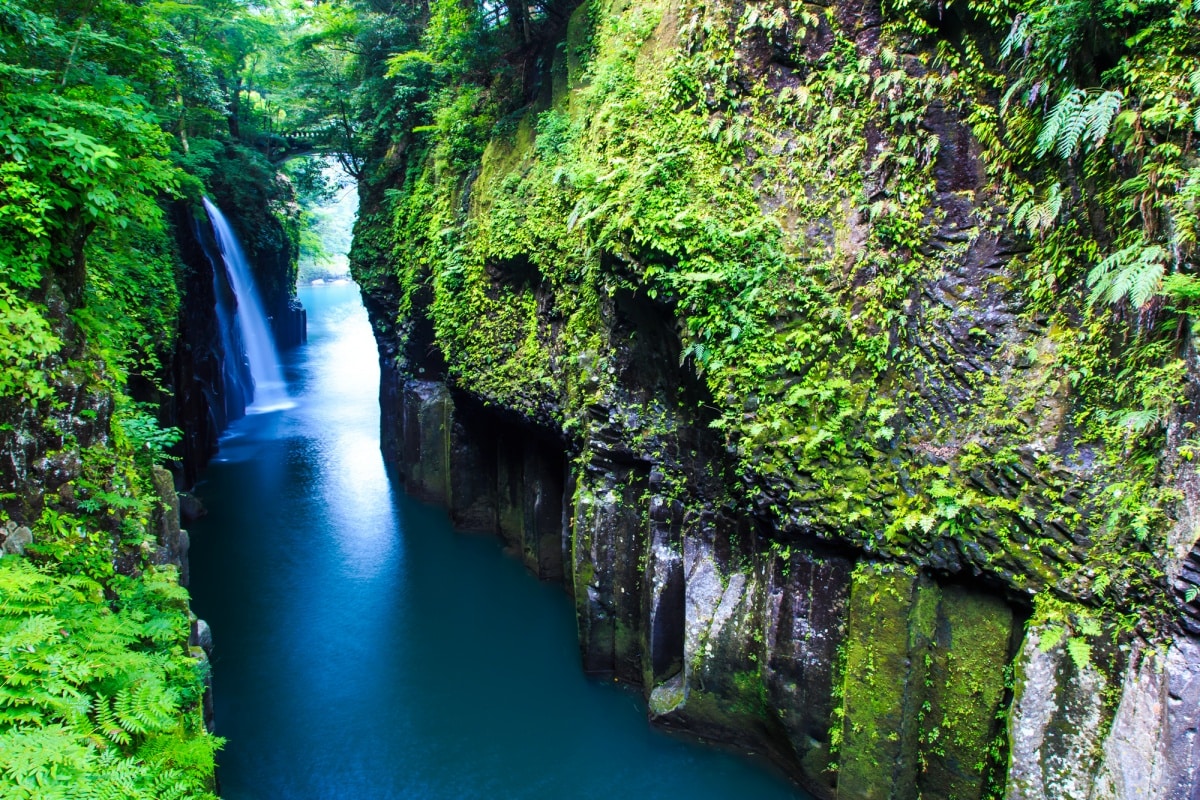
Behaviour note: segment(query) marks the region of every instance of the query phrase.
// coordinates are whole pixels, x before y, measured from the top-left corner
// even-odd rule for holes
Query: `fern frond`
[[[1086,107],[1083,102],[1086,97],[1086,92],[1077,89],[1072,91],[1069,110],[1064,113],[1056,145],[1056,152],[1063,159],[1070,159],[1076,152],[1087,125]]]
[[[1012,215],[1012,224],[1016,227],[1023,227],[1032,235],[1040,235],[1052,228],[1061,213],[1064,199],[1061,184],[1055,183],[1049,190],[1045,199],[1039,203],[1035,197],[1030,197],[1018,204]]]
[[[1136,433],[1142,433],[1157,426],[1161,420],[1161,413],[1153,409],[1142,409],[1140,410],[1126,412],[1119,417],[1118,424],[1123,427]]]
[[[1165,265],[1162,259],[1146,255],[1141,259],[1130,277],[1129,286],[1129,299],[1132,306],[1139,309],[1146,305],[1149,300],[1157,294],[1162,284],[1162,280],[1165,273]],[[1161,250],[1161,248],[1151,248],[1151,250]]]
[[[1006,59],[1011,55],[1024,49],[1028,38],[1028,27],[1029,19],[1027,13],[1020,13],[1014,20],[1009,32],[1002,43],[1001,52],[1001,58]]]
[[[109,698],[103,695],[98,695],[95,699],[93,706],[93,716],[98,732],[106,738],[119,745],[126,746],[132,741],[128,732],[122,727],[112,706]]]
[[[157,682],[145,681],[131,689],[124,689],[118,692],[113,702],[120,727],[132,734],[144,734],[154,731],[165,731],[174,727],[178,711],[176,698],[173,692]]]
[[[1120,110],[1124,99],[1122,92],[1114,90],[1101,93],[1091,102],[1087,106],[1083,116],[1086,126],[1083,136],[1094,145],[1098,146],[1108,134],[1111,129],[1113,122]]]
[[[1173,273],[1165,277],[1162,286],[1162,292],[1176,302],[1183,302],[1200,300],[1200,279],[1193,275],[1188,275],[1181,273]]]
[[[1067,651],[1076,668],[1082,670],[1090,664],[1091,648],[1090,644],[1084,639],[1080,637],[1071,637],[1067,642]]]
[[[1101,301],[1112,305],[1128,298],[1133,308],[1142,308],[1161,288],[1168,254],[1163,247],[1139,242],[1116,251],[1101,261],[1090,273],[1087,282],[1092,291],[1088,301],[1094,304]]]
[[[1034,154],[1039,158],[1054,150],[1064,157],[1069,157],[1078,142],[1083,130],[1082,110],[1086,92],[1080,89],[1071,89],[1056,105],[1046,119],[1039,134]]]

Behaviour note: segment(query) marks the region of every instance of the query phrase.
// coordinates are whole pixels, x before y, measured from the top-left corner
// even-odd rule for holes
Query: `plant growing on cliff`
[[[53,395],[48,379],[47,360],[61,348],[62,342],[54,333],[42,312],[18,296],[13,290],[0,285],[0,398],[13,398],[19,402],[35,405]]]
[[[164,428],[160,426],[156,417],[144,404],[134,404],[132,408],[126,410],[114,419],[136,454],[152,463],[160,463],[168,458],[168,450],[181,440],[183,432],[176,428]]]
[[[113,0],[0,0],[0,438],[6,451],[20,453],[0,490],[4,518],[33,529],[25,557],[5,555],[0,564],[0,790],[4,797],[212,797],[213,752],[220,743],[205,732],[199,706],[204,684],[200,660],[189,655],[186,596],[173,571],[151,568],[158,504],[150,470],[179,432],[158,426],[152,406],[133,405],[125,393],[160,396],[181,306],[179,255],[164,209],[166,202],[236,173],[245,186],[260,176],[229,165],[238,154],[236,123],[251,116],[225,110],[245,97],[241,90],[225,94],[229,50],[250,10],[242,2],[130,3]]]

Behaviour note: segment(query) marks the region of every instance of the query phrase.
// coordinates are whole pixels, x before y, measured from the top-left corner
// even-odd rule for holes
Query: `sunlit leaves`
[[[52,392],[48,379],[49,371],[46,367],[46,360],[61,348],[61,341],[54,333],[41,310],[23,300],[12,290],[0,285],[0,398],[11,397],[33,404],[51,396]]]
[[[1098,147],[1108,134],[1114,120],[1121,107],[1123,95],[1119,90],[1091,93],[1078,89],[1073,89],[1060,100],[1048,116],[1038,138],[1035,153],[1040,158],[1053,150],[1064,160],[1075,155],[1083,143]]]

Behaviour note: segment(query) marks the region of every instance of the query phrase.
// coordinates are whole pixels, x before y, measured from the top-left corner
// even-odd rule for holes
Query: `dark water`
[[[669,736],[648,726],[640,694],[585,678],[580,670],[573,610],[561,587],[536,582],[492,537],[456,533],[441,510],[412,501],[388,478],[378,449],[377,359],[368,324],[354,285],[302,288],[301,298],[309,310],[310,343],[285,358],[285,373],[297,405],[291,409],[249,416],[231,431],[199,490],[210,514],[192,526],[192,586],[195,610],[214,627],[214,682],[218,733],[229,740],[219,762],[223,796],[231,800],[449,798],[786,798],[802,796],[762,764]]]

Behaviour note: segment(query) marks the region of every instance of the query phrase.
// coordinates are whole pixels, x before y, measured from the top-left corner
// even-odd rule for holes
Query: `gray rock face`
[[[1071,659],[1063,641],[1043,651],[1044,630],[1035,630],[1028,633],[1017,664],[1016,689],[1010,716],[1009,733],[1011,753],[1006,797],[1010,800],[1033,800],[1068,797],[1091,798],[1102,741],[1110,719],[1101,700],[1108,686],[1108,678],[1091,663],[1078,667]]]
[[[193,616],[191,629],[188,642],[190,655],[202,663],[203,673],[205,677],[205,689],[202,699],[202,711],[205,727],[211,734],[215,729],[215,717],[211,670],[209,666],[213,649],[213,637],[210,627],[206,621]]]
[[[188,586],[190,575],[187,553],[190,547],[190,538],[188,532],[181,528],[180,501],[175,491],[172,475],[164,469],[156,466],[153,473],[155,488],[161,502],[155,526],[157,542],[151,561],[158,565],[174,565],[179,571],[181,585]]]
[[[1010,800],[1056,800],[1069,797],[1091,800],[1194,800],[1200,781],[1200,642],[1184,635],[1158,650],[1136,642],[1128,655],[1117,654],[1108,665],[1074,664],[1061,640],[1043,651],[1044,629],[1029,632],[1018,663],[1017,683],[1009,727],[1011,754],[1006,797]],[[1115,709],[1104,699],[1120,697]]]
[[[0,547],[0,554],[23,555],[26,547],[34,541],[30,528],[19,525],[11,520],[5,524],[3,531],[4,538],[3,543]]]
[[[203,518],[208,513],[202,501],[192,493],[180,492],[178,495],[180,507],[180,513],[181,521],[190,522]]]
[[[1200,641],[1181,635],[1163,651],[1138,647],[1125,674],[1121,697],[1110,732],[1103,745],[1102,761],[1091,797],[1121,800],[1195,800],[1200,782]]]
[[[213,646],[213,640],[211,628],[205,620],[197,618],[193,623],[189,644],[202,649],[207,653],[211,653]]]

